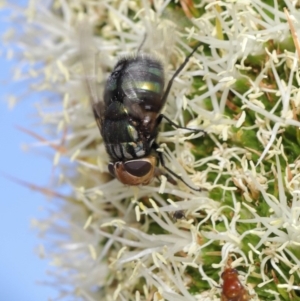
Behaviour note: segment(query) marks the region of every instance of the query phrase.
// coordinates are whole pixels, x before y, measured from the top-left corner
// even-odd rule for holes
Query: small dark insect
[[[182,219],[186,218],[185,217],[185,212],[182,210],[178,210],[176,211],[171,214],[172,218],[176,221]]]
[[[239,279],[238,278],[238,271],[235,269],[230,268],[226,268],[222,274],[221,277],[223,280],[222,290],[221,297],[221,301],[246,301],[250,300],[250,297],[247,291],[241,283]]]
[[[163,118],[176,128],[181,128],[199,132],[200,130],[195,130],[181,127],[159,112],[165,104],[175,78],[181,71],[194,53],[200,45],[200,42],[187,57],[171,78],[164,92],[164,71],[162,63],[158,59],[138,51],[137,56],[120,59],[115,66],[106,83],[104,93],[104,102],[100,102],[95,94],[90,91],[93,104],[93,112],[105,144],[106,150],[111,160],[108,166],[109,172],[121,182],[128,185],[147,185],[153,178],[161,175],[165,175],[170,183],[176,184],[175,180],[157,166],[159,163],[173,176],[183,182],[192,189],[196,190],[200,190],[189,185],[178,175],[165,165],[163,154],[156,149],[160,146],[156,143],[159,126]]]

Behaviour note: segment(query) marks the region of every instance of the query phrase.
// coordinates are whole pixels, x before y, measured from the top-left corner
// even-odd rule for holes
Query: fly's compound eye
[[[148,156],[148,157],[141,159],[132,160],[124,162],[121,161],[109,163],[108,168],[110,173],[114,176],[122,183],[126,185],[148,185],[155,176],[155,167],[157,162],[156,157],[152,156]]]
[[[150,172],[152,168],[152,164],[150,162],[142,160],[135,160],[131,161],[125,162],[125,170],[130,174],[136,177],[142,177],[146,175]]]

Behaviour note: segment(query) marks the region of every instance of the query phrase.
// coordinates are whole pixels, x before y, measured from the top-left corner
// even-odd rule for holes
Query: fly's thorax
[[[105,118],[103,119],[101,131],[107,152],[113,161],[134,159],[146,156],[150,153],[152,144],[157,135],[157,129],[155,128],[156,114],[152,115],[147,114],[141,115],[141,119],[134,119],[128,112],[126,107],[122,102],[114,101],[105,109]]]
[[[152,179],[154,178],[157,161],[156,157],[152,155],[139,159],[131,160],[123,162],[121,161],[114,162],[109,163],[108,168],[110,173],[115,177],[122,183],[128,185],[145,185],[149,184]]]
[[[126,120],[129,118],[128,111],[126,107],[123,102],[117,101],[113,101],[108,105],[106,106],[104,112],[104,116],[106,120]]]
[[[110,156],[113,161],[123,160],[127,160],[139,158],[142,158],[148,155],[151,151],[151,145],[147,142],[140,141],[136,142],[132,142],[114,143],[109,143],[105,144],[107,152]]]
[[[116,144],[121,143],[136,142],[141,140],[138,129],[130,122],[131,118],[124,104],[118,101],[113,101],[110,105],[105,108],[105,113],[104,118],[102,124],[102,134],[105,144]]]

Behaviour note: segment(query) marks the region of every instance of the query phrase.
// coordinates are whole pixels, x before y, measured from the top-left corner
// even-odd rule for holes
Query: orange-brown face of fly
[[[109,163],[108,168],[111,174],[117,178],[121,183],[128,185],[147,185],[152,180],[155,175],[155,170],[157,161],[154,156],[149,156],[144,158],[126,161],[124,162],[120,161],[113,163]]]
[[[231,268],[227,268],[222,274],[221,276],[223,280],[221,299],[223,301],[247,301],[249,300],[249,296],[247,291],[243,286],[238,278],[238,274],[237,270]]]

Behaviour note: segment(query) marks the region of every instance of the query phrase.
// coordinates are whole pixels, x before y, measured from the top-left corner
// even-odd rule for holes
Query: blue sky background
[[[46,272],[50,265],[46,260],[40,260],[34,251],[40,243],[36,230],[31,228],[30,224],[31,218],[39,218],[45,215],[41,208],[47,206],[46,196],[17,184],[3,177],[3,173],[9,174],[23,180],[43,186],[49,186],[52,167],[51,162],[43,156],[31,151],[25,152],[21,149],[22,144],[29,144],[37,141],[14,127],[18,125],[29,128],[42,135],[41,130],[33,124],[37,121],[31,117],[35,114],[34,103],[39,100],[37,95],[28,97],[17,104],[13,110],[9,110],[6,102],[7,96],[24,89],[24,85],[12,83],[10,70],[16,64],[12,61],[8,62],[1,55],[0,60],[0,159],[0,187],[1,191],[0,202],[0,235],[1,239],[0,250],[0,301],[45,301],[56,296],[55,289],[37,284],[48,279]],[[8,24],[2,21],[6,13],[0,12],[0,29],[1,35]],[[25,5],[27,1],[15,0],[10,3]],[[0,50],[4,50],[2,46],[0,42]]]

